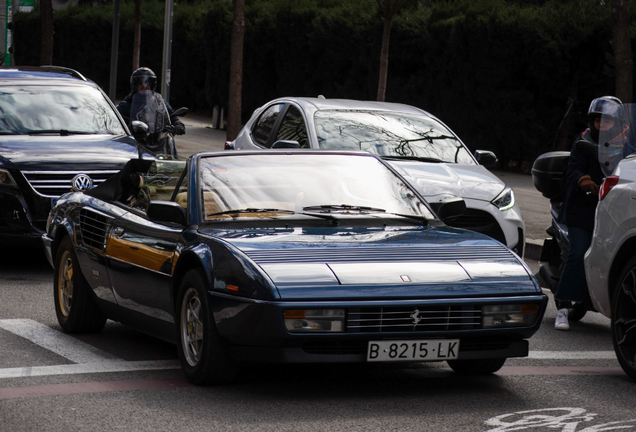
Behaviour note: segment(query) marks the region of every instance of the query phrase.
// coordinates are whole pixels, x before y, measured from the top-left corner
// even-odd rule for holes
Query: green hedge
[[[515,0],[441,0],[423,2],[400,13],[393,21],[386,100],[413,104],[437,115],[462,137],[471,150],[479,148],[495,150],[504,168],[526,166],[539,154],[557,147],[557,133],[570,99],[576,100],[577,120],[567,132],[568,143],[585,123],[585,112],[591,98],[614,92],[611,41],[611,21],[609,5],[593,2],[554,0],[527,2]],[[375,100],[383,20],[373,0],[247,0],[243,79],[243,121],[264,102],[279,96],[318,96]],[[226,106],[228,94],[229,53],[232,6],[231,1],[209,0],[195,3],[179,3],[174,5],[171,104],[209,112],[216,105]],[[76,68],[108,91],[113,6],[79,6],[55,12],[54,64]],[[142,9],[142,42],[141,64],[160,72],[162,57],[164,2],[144,1]],[[22,65],[36,65],[39,60],[40,30],[38,10],[29,14],[17,14],[15,31],[16,61]],[[120,48],[117,88],[119,98],[127,93],[129,76],[132,70],[133,2],[125,2],[121,9]]]

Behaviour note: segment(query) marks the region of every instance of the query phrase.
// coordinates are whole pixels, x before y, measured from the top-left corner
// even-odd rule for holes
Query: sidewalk
[[[543,239],[547,237],[545,230],[550,225],[551,221],[549,210],[549,200],[541,195],[534,186],[531,176],[504,172],[492,172],[514,190],[516,200],[520,207],[526,226],[526,242],[525,259],[539,260]],[[186,126],[186,134],[175,138],[179,155],[186,157],[198,152],[207,151],[223,151],[226,138],[226,131],[212,128],[212,120],[210,116],[194,113],[189,113],[180,119]]]

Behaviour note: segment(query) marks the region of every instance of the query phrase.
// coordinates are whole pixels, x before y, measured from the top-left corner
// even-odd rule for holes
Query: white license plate
[[[370,341],[368,345],[367,362],[398,361],[433,361],[457,359],[459,347],[459,339],[447,340],[433,339],[431,340],[400,340],[378,341]]]

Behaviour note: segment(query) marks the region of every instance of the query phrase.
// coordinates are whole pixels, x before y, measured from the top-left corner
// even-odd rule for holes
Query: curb
[[[542,239],[526,239],[526,244],[524,254],[524,259],[529,259],[539,261],[544,240]]]

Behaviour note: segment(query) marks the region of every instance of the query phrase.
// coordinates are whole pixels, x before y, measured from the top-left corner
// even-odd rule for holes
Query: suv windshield
[[[319,145],[324,149],[343,149],[362,150],[385,157],[419,158],[433,162],[442,162],[468,164],[476,164],[469,152],[451,131],[433,118],[423,115],[381,111],[347,111],[326,110],[316,112],[314,117]]]
[[[126,134],[125,130],[113,109],[103,95],[98,89],[85,86],[55,86],[18,85],[0,87],[0,135],[20,135],[44,133],[59,133],[63,135],[74,134],[100,134],[121,135]]]

